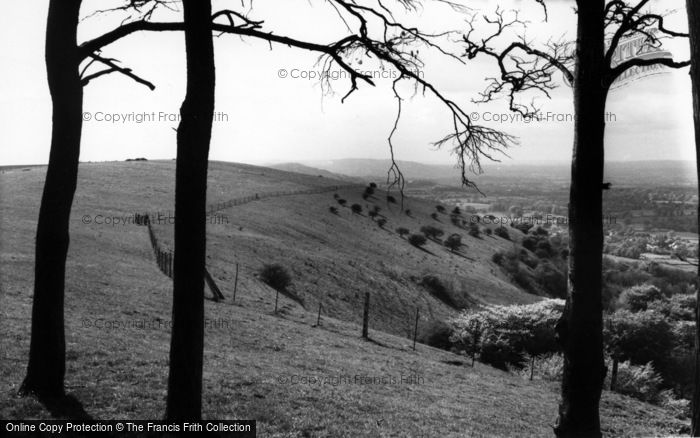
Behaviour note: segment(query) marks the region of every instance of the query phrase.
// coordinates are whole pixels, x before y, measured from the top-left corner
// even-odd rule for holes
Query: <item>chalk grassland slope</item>
[[[407,338],[371,331],[371,342],[358,339],[359,326],[325,316],[319,329],[291,315],[272,316],[270,302],[266,308],[244,287],[240,303],[206,301],[207,322],[204,367],[204,414],[206,418],[257,419],[262,436],[548,436],[556,411],[557,385],[527,381],[479,364],[474,369],[458,364],[461,357],[420,345],[414,353]],[[79,399],[87,413],[97,419],[163,418],[165,400],[171,304],[171,282],[156,269],[145,228],[133,226],[120,227],[85,225],[82,216],[170,208],[172,198],[172,163],[138,163],[81,164],[80,183],[72,218],[66,289],[67,391]],[[32,295],[34,231],[45,170],[0,172],[0,408],[0,418],[47,418],[51,415],[32,399],[15,397],[27,363]],[[607,392],[602,403],[604,432],[610,436],[669,435],[685,426],[664,410]],[[233,166],[249,173],[246,180],[237,182],[242,196],[256,188],[255,174],[272,189],[278,188],[267,170]],[[422,377],[414,384],[392,384],[379,378]],[[308,187],[300,180],[282,180],[283,189]],[[327,384],[300,384],[303,377],[320,379]]]
[[[481,303],[507,304],[535,302],[538,297],[527,294],[512,285],[491,260],[494,251],[511,248],[512,242],[493,236],[470,237],[465,229],[453,226],[448,215],[440,214],[437,221],[430,216],[435,210],[435,203],[408,199],[405,206],[412,211],[408,217],[397,204],[386,202],[386,192],[379,190],[367,200],[362,199],[363,185],[319,194],[287,196],[264,199],[222,210],[208,220],[207,265],[220,288],[230,296],[235,286],[235,264],[239,263],[239,299],[259,300],[264,309],[274,305],[274,292],[255,278],[263,264],[278,263],[290,270],[293,282],[285,301],[285,311],[311,317],[321,302],[324,314],[348,321],[360,322],[366,290],[371,293],[372,327],[398,335],[411,336],[417,307],[425,320],[443,319],[456,315],[457,311]],[[443,229],[445,237],[453,233],[461,233],[465,247],[455,254],[438,242],[430,241],[423,249],[412,246],[395,231],[399,226],[416,233],[426,224]],[[173,225],[155,225],[156,234],[163,243],[172,248]],[[425,287],[423,280],[427,276],[438,277],[447,290],[443,296]],[[380,207],[379,215],[374,221],[369,217],[368,211]],[[364,211],[356,215],[349,207],[356,202]],[[348,201],[344,208],[338,204],[333,195]],[[331,205],[339,209],[336,215],[329,211]],[[381,218],[387,221],[381,228],[378,223]]]

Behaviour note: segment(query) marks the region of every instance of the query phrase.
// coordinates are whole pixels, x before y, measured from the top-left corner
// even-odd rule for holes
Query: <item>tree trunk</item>
[[[695,137],[696,159],[698,180],[700,184],[700,65],[700,5],[697,0],[687,0],[687,11],[689,23],[689,30],[691,57],[691,66],[690,73],[692,84],[693,108],[693,116],[695,131]],[[700,291],[695,294],[697,299],[696,316],[695,349],[694,392],[693,393],[692,407],[691,436],[700,436]],[[698,210],[698,216],[700,219],[700,207]],[[700,267],[697,275],[700,277]]]
[[[578,0],[578,22],[574,92],[574,102],[576,118],[571,180],[569,215],[570,248],[568,294],[566,308],[556,330],[564,351],[564,370],[562,384],[562,397],[555,434],[560,437],[600,437],[599,403],[605,372],[603,353],[601,289],[602,280],[603,223],[602,218],[602,191],[604,160],[605,103],[608,89],[604,59],[604,0]]]
[[[187,91],[181,110],[181,120],[177,134],[177,150],[175,208],[175,242],[173,315],[166,417],[170,421],[191,421],[201,419],[204,318],[204,274],[206,250],[206,196],[208,157],[213,117],[215,94],[215,71],[212,35],[210,23],[211,11],[211,0],[183,0],[187,67]]]
[[[35,277],[30,348],[27,374],[21,388],[21,393],[37,395],[42,398],[62,396],[64,391],[65,359],[64,307],[65,266],[69,244],[69,221],[74,194],[76,189],[82,125],[82,103],[83,91],[79,73],[80,58],[77,47],[77,31],[81,0],[50,0],[46,34],[45,57],[49,89],[52,100],[52,135],[49,160],[39,213],[35,246]]]

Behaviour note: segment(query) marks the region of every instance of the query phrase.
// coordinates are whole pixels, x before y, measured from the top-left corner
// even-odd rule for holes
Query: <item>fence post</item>
[[[369,315],[370,297],[370,293],[368,290],[365,295],[365,300],[363,318],[362,336],[364,339],[368,339],[368,321]]]
[[[416,343],[418,326],[419,316],[419,307],[417,307],[416,310],[415,326],[414,330],[413,345],[413,349],[415,352],[416,348]]]
[[[320,322],[322,306],[322,302],[319,302],[318,312],[317,319],[317,323],[316,325],[317,327],[320,326]]]
[[[234,286],[232,302],[234,302],[235,303],[237,287],[238,278],[239,270],[239,265],[240,264],[236,263],[236,271],[235,275]]]

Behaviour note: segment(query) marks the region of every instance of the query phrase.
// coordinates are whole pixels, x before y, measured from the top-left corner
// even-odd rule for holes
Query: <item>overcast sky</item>
[[[397,105],[388,80],[378,80],[375,88],[362,83],[360,89],[341,105],[340,98],[349,89],[348,79],[332,80],[337,95],[324,95],[318,81],[299,77],[318,70],[315,54],[276,45],[224,35],[215,40],[217,72],[216,114],[210,159],[255,163],[320,160],[343,158],[388,158],[387,137],[393,125]],[[116,74],[100,78],[86,86],[84,102],[85,118],[80,161],[122,160],[130,157],[175,158],[175,120],[157,120],[177,114],[185,90],[184,37],[177,33],[144,33],[131,36],[105,49],[103,55],[117,59],[156,85],[155,92]],[[44,34],[48,0],[33,0],[29,2],[4,2],[0,16],[0,31],[3,48],[0,52],[0,115],[2,119],[0,165],[46,163],[49,153],[51,110],[44,63]],[[687,69],[639,80],[610,94],[606,152],[607,160],[694,159],[690,83]],[[264,30],[324,44],[342,37],[348,32],[328,3],[322,0],[256,0],[250,18],[265,20]],[[435,151],[430,144],[448,132],[451,120],[443,105],[429,94],[411,97],[412,91],[408,83],[400,89],[406,101],[395,142],[398,159],[436,163],[454,162],[447,151]],[[505,101],[478,106],[470,102],[486,85],[485,78],[495,73],[491,60],[481,57],[464,65],[429,52],[424,77],[470,113],[477,112],[482,119],[494,120],[493,113],[507,113]],[[486,123],[518,136],[521,144],[510,152],[506,162],[567,161],[571,154],[573,122]],[[523,17],[530,20],[527,36],[538,39],[565,34],[572,40],[576,32],[572,1],[550,2],[548,23],[541,23],[543,11],[532,1],[499,1],[503,8],[521,8]],[[409,21],[432,31],[465,28],[464,17],[431,1]],[[80,24],[81,41],[116,27],[123,16],[104,14],[87,18]],[[564,85],[551,94],[553,99],[537,101],[543,113],[564,114],[572,113],[572,90]],[[652,1],[678,11],[672,12],[667,26],[685,30],[684,0]],[[111,114],[155,114],[156,121],[107,121]],[[687,41],[665,43],[677,60],[687,57]],[[83,15],[115,2],[107,0],[84,0]],[[492,14],[495,2],[465,1],[471,8]],[[220,0],[213,5],[240,9],[240,0]],[[172,13],[157,18],[178,20]],[[377,67],[367,61],[367,70]]]

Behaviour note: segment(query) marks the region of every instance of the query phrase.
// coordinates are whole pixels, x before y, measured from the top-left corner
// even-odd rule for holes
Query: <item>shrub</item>
[[[498,265],[501,266],[504,260],[504,255],[501,251],[494,253],[492,257],[492,261]]]
[[[402,238],[410,233],[410,232],[407,228],[403,227],[398,227],[395,231]]]
[[[410,209],[406,209],[408,210],[405,210],[405,214],[410,217],[412,215],[412,211]]]
[[[333,214],[338,214],[338,209],[336,207],[332,206],[330,208],[329,206],[329,211]]]
[[[378,216],[378,212],[373,210],[371,210],[368,212],[368,216],[372,219],[374,219]]]
[[[427,225],[420,228],[420,232],[424,234],[426,238],[431,238],[429,239],[438,240],[443,234],[444,236],[444,232],[442,229],[435,227],[431,225]]]
[[[375,193],[375,189],[370,186],[371,187],[366,187],[364,191],[364,195],[368,196],[367,197],[371,196]]]
[[[396,198],[394,196],[388,195],[387,196],[387,202],[390,203],[396,204],[397,202]]]
[[[351,207],[353,214],[361,214],[363,210],[361,205],[357,204],[353,204]]]
[[[555,327],[561,315],[564,304],[563,300],[545,300],[534,304],[519,306],[492,306],[478,312],[464,313],[452,321],[455,328],[454,341],[469,343],[473,335],[472,331],[475,326],[479,327],[481,340],[479,348],[480,360],[484,362],[503,369],[509,364],[521,366],[524,353],[537,355],[559,351],[559,347],[555,338]]]
[[[461,215],[461,211],[459,207],[455,207],[452,211],[452,214],[455,215]]]
[[[260,279],[265,283],[274,289],[280,291],[285,291],[291,284],[291,277],[287,269],[278,264],[265,264],[260,271]]]
[[[422,286],[433,296],[449,306],[456,307],[456,303],[454,301],[452,297],[450,288],[442,281],[438,277],[431,275],[424,276],[419,284]]]
[[[439,220],[438,217],[437,213],[433,213],[429,216],[433,219],[437,221]]]
[[[450,340],[450,337],[452,333],[452,327],[443,321],[439,320],[433,320],[422,330],[418,336],[418,341],[424,344],[437,348],[446,350],[450,350],[452,344]]]
[[[619,362],[617,377],[614,391],[623,394],[648,402],[653,403],[659,401],[661,386],[663,382],[661,377],[655,371],[651,363],[647,363],[643,365],[633,365],[629,361]],[[606,387],[610,388],[610,376],[606,376]]]
[[[345,206],[347,202],[346,200],[341,198],[342,199],[337,199],[338,204],[342,205],[340,206]]]
[[[526,354],[523,356],[523,367],[509,366],[508,370],[512,373],[527,379],[531,376],[547,381],[561,381],[563,374],[563,356],[557,353],[548,353],[543,355],[533,356]]]
[[[618,307],[633,312],[637,312],[647,310],[649,303],[653,301],[665,300],[665,298],[659,289],[653,285],[645,284],[643,285],[635,286],[625,290],[621,293],[618,299]]]
[[[456,234],[452,234],[444,241],[444,245],[452,251],[450,252],[455,252],[459,250],[461,248],[462,244],[462,239],[460,235],[455,233]]]
[[[695,315],[696,299],[694,294],[676,294],[667,299],[660,300],[649,302],[647,308],[659,312],[668,318],[674,321],[695,321]]]
[[[628,360],[635,364],[640,365],[651,361],[658,366],[664,363],[674,343],[672,327],[661,314],[652,311],[632,312],[623,309],[615,312],[607,317],[604,326],[604,338],[607,349],[610,353],[621,360]]]
[[[370,188],[375,189],[377,188],[377,184],[373,182],[370,182],[369,185]]]
[[[510,236],[508,230],[503,226],[498,226],[494,231],[494,235],[498,236],[507,240],[510,240]]]
[[[529,231],[533,226],[533,224],[525,222],[520,222],[518,223],[513,223],[512,222],[511,227],[516,229],[520,231],[524,234],[527,234]]]
[[[408,237],[408,242],[412,245],[417,247],[421,247],[425,245],[427,241],[426,237],[420,234],[413,234]]]
[[[486,227],[485,232],[488,236],[491,236],[493,234],[493,230],[491,228],[487,228]]]
[[[336,192],[333,196],[335,200],[339,199],[339,194],[337,193]]]
[[[472,223],[471,225],[470,223],[468,234],[473,237],[479,237],[481,233],[478,225],[474,223]]]
[[[440,205],[437,205],[436,208],[437,212],[442,213],[444,214],[446,211],[445,207]]]
[[[381,228],[383,228],[386,224],[387,223],[387,219],[383,218],[379,218],[377,221],[377,225]]]
[[[535,279],[550,296],[558,298],[565,298],[567,291],[567,280],[565,274],[559,270],[550,262],[546,261],[539,264],[534,273]]]

